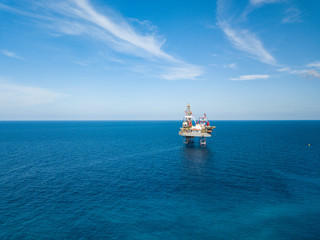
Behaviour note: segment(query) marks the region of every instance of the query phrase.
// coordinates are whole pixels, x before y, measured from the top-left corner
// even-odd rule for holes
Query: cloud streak
[[[15,53],[4,49],[1,51],[2,54],[8,57],[13,58],[20,60],[23,60],[23,58]]]
[[[320,61],[316,61],[311,63],[310,63],[306,66],[310,68],[316,67],[314,68],[320,68]]]
[[[230,24],[224,21],[220,21],[219,24],[220,27],[225,34],[232,45],[237,49],[247,53],[253,58],[262,62],[265,63],[273,65],[276,63],[275,59],[264,47],[261,41],[252,33],[248,30],[242,29],[235,29],[230,26]]]
[[[61,98],[67,97],[69,95],[62,93],[43,88],[31,86],[28,86],[0,81],[0,108],[22,107],[39,105],[53,102]]]
[[[274,3],[278,2],[282,2],[284,0],[250,0],[250,2],[251,4],[256,6],[259,5]]]
[[[286,10],[286,16],[282,19],[282,23],[292,23],[300,21],[300,10],[296,8],[292,7]]]
[[[282,72],[292,74],[299,75],[303,76],[307,78],[315,78],[320,79],[320,74],[318,71],[318,70],[320,67],[320,61],[314,61],[316,62],[312,62],[303,67],[299,67],[295,69],[287,68],[289,67],[285,68],[278,69],[279,72]]]
[[[307,73],[307,75],[312,77],[320,79],[320,73],[318,71],[314,70],[308,70]]]
[[[94,26],[99,28],[114,38],[115,42],[121,45],[124,43],[126,43],[130,45],[154,56],[158,58],[161,58],[172,61],[176,61],[173,57],[166,53],[161,49],[165,41],[158,38],[154,35],[142,35],[137,33],[124,19],[118,16],[117,22],[109,16],[101,14],[94,9],[87,0],[76,0],[67,5],[62,6],[66,9],[62,9],[53,5],[53,10],[57,11],[78,19],[86,21],[93,24]],[[80,26],[85,27],[85,24]],[[66,32],[64,28],[62,31]]]
[[[163,50],[163,46],[166,41],[166,39],[158,35],[155,27],[148,21],[142,21],[134,19],[126,19],[119,14],[106,7],[99,11],[91,4],[89,0],[68,0],[66,1],[57,1],[53,2],[43,1],[34,1],[29,4],[33,6],[28,12],[13,9],[2,4],[0,7],[4,10],[30,17],[38,19],[40,24],[50,30],[55,32],[54,35],[60,35],[85,36],[104,43],[111,49],[122,54],[139,57],[151,62],[156,61],[160,65],[167,66],[169,62],[171,66],[165,69],[164,74],[157,75],[166,80],[176,79],[194,79],[204,73],[203,68],[183,61],[169,54]]]
[[[225,64],[221,65],[217,64],[210,64],[209,66],[215,67],[219,67],[227,69],[237,69],[238,67],[237,63],[228,63],[230,64]]]
[[[230,80],[236,81],[240,81],[255,80],[267,79],[270,78],[270,75],[264,74],[254,74],[250,75],[243,75],[236,78],[230,78]]]
[[[233,14],[229,14],[228,7],[225,1],[218,0],[217,5],[217,24],[223,32],[231,44],[234,48],[246,53],[252,58],[264,63],[272,65],[276,64],[275,58],[267,51],[263,45],[262,41],[253,33],[246,29],[233,26],[234,24],[234,20]],[[256,1],[256,5],[258,2],[262,3],[264,1]]]
[[[237,63],[231,63],[229,64],[224,65],[221,67],[225,68],[236,69],[237,67]]]
[[[161,78],[168,80],[176,80],[183,79],[196,80],[198,76],[202,74],[202,68],[201,68],[197,66],[189,65],[190,66],[180,67],[174,67],[167,70],[167,73],[161,75]]]

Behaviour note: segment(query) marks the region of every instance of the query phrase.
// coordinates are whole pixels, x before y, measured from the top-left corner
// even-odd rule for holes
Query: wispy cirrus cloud
[[[162,66],[156,63],[153,63],[149,64],[137,64],[133,66],[130,70],[136,73],[152,78],[158,77],[162,79],[167,80],[173,81],[182,79],[191,80],[201,80],[204,78],[200,79],[199,76],[203,73],[203,69],[200,67],[195,65],[191,65],[185,64],[185,65],[181,67],[177,66],[173,66],[165,65],[167,66]]]
[[[2,54],[8,57],[17,59],[22,60],[23,60],[23,58],[17,54],[11,51],[10,51],[3,49],[1,51]]]
[[[238,67],[237,63],[231,63],[227,64],[222,64],[224,65],[216,64],[210,64],[210,66],[217,67],[225,68],[230,69],[236,69]]]
[[[240,81],[255,80],[267,79],[270,78],[270,75],[266,74],[254,74],[250,75],[244,75],[234,78],[230,78],[230,80],[236,81]]]
[[[236,22],[234,13],[230,13],[228,7],[228,1],[218,0],[217,5],[217,24],[226,36],[229,41],[233,47],[245,53],[250,57],[259,61],[266,64],[275,65],[276,61],[272,54],[267,51],[264,46],[261,40],[253,33],[250,30],[236,26],[235,22]]]
[[[284,68],[277,69],[278,72],[288,72],[292,70],[288,67],[284,67]]]
[[[191,64],[177,58],[166,52],[163,48],[166,39],[157,33],[157,27],[147,20],[143,21],[131,18],[125,18],[111,9],[106,7],[98,10],[91,4],[89,0],[68,0],[64,1],[60,0],[55,2],[41,1],[30,1],[30,4],[38,11],[29,13],[24,15],[30,16],[41,19],[41,24],[58,36],[60,35],[85,36],[98,41],[105,43],[107,47],[119,53],[138,57],[152,61],[156,61],[160,64],[168,65],[169,62],[173,67],[167,70],[172,72],[172,77],[177,76],[185,76],[179,79],[194,79],[204,72],[202,67]],[[194,71],[187,71],[190,66],[198,69],[196,77]],[[187,73],[191,75],[184,74],[180,74],[182,69]],[[174,69],[179,72],[173,73]],[[17,11],[14,13],[19,13],[23,11]],[[30,8],[29,11],[35,11]],[[163,78],[168,80],[167,76]]]
[[[285,16],[286,15],[282,20],[282,23],[290,23],[299,22],[300,20],[300,14],[301,14],[300,10],[294,7],[290,7],[292,8],[288,8],[285,12]]]
[[[301,14],[300,10],[296,7],[290,7],[286,9],[284,13],[285,15],[281,22],[284,23],[290,23],[299,22],[300,20],[300,14]],[[262,7],[263,5],[267,4],[280,3],[284,3],[288,1],[284,0],[250,0],[250,4],[251,4],[246,10],[244,14],[244,16],[245,16],[251,12],[256,8]]]
[[[320,79],[320,74],[318,70],[320,67],[320,61],[314,61],[302,67],[297,67],[293,69],[288,67],[278,69],[279,72],[283,72],[285,73],[298,75],[302,76],[306,78],[315,78]]]
[[[311,68],[315,67],[316,68],[320,68],[320,61],[317,61],[307,64],[307,67]]]
[[[167,80],[171,80],[188,79],[193,80],[197,79],[198,76],[201,75],[202,71],[202,69],[196,66],[190,65],[189,66],[183,67],[175,67],[168,69],[166,73],[161,75],[162,78]]]
[[[78,26],[78,32],[72,32],[72,34],[81,34],[88,30],[91,34],[92,31],[97,31],[97,28],[104,33],[109,35],[108,41],[113,41],[113,43],[126,48],[130,47],[134,48],[132,52],[135,50],[139,50],[156,57],[172,61],[177,61],[173,57],[162,50],[165,39],[162,38],[153,34],[140,34],[122,17],[113,13],[109,15],[99,13],[87,0],[76,0],[72,1],[68,1],[57,4],[49,4],[50,8],[55,12],[63,15],[68,19],[59,19],[60,22],[67,23],[63,28],[61,24],[57,25],[57,29],[68,34],[68,30],[67,26],[71,23],[70,27],[73,29],[76,23]],[[101,35],[101,32],[97,33]]]
[[[228,63],[230,64],[226,64],[221,67],[226,68],[236,69],[237,67],[237,63]]]
[[[312,77],[320,79],[320,73],[318,71],[314,70],[308,70],[307,75]]]
[[[283,2],[283,0],[250,0],[250,3],[253,5],[261,5],[266,4],[279,2]]]
[[[39,87],[22,85],[0,80],[0,109],[6,108],[32,106],[50,103],[55,101],[61,98],[67,97],[67,94]]]
[[[320,79],[320,74],[317,70],[313,69],[302,69],[300,70],[292,70],[288,73],[293,74],[300,75],[306,78],[315,78]]]

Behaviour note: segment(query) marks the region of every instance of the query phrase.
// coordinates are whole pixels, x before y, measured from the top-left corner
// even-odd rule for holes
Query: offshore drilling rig
[[[199,136],[200,140],[200,145],[206,145],[206,137],[211,137],[212,131],[212,130],[217,127],[213,126],[210,126],[210,122],[208,120],[205,113],[203,117],[199,117],[198,121],[195,121],[195,119],[191,111],[190,106],[191,105],[187,105],[184,118],[183,121],[182,127],[180,128],[179,135],[183,136],[184,138],[184,143],[186,144],[190,144],[194,143],[194,138]],[[193,122],[195,122],[195,125],[193,125]]]

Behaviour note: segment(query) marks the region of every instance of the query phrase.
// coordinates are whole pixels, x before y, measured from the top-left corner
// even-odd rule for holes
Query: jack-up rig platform
[[[194,138],[196,137],[200,137],[200,145],[206,145],[206,137],[211,137],[213,129],[217,127],[213,126],[210,126],[210,122],[208,120],[205,113],[203,117],[199,117],[198,121],[195,121],[195,119],[191,111],[190,106],[188,104],[185,113],[186,114],[184,117],[182,127],[180,128],[179,135],[183,136],[184,138],[184,143],[187,144],[191,144],[194,142]],[[193,120],[195,123],[195,125],[193,125]]]

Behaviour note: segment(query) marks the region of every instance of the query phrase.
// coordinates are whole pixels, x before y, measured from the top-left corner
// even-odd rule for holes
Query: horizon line
[[[57,119],[53,120],[53,119],[38,120],[34,119],[35,120],[0,120],[0,122],[112,122],[119,121],[123,122],[128,121],[132,122],[135,121],[151,121],[149,122],[156,121],[181,121],[183,120],[170,119],[172,120],[165,119],[167,120],[153,119],[145,119],[147,120],[140,119],[136,120],[130,119],[124,120],[126,119],[106,120],[97,120],[91,119],[91,120],[71,119],[64,120],[62,119]],[[210,120],[209,118],[209,121],[320,121],[320,119],[228,119]]]

